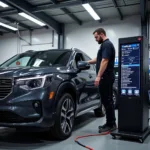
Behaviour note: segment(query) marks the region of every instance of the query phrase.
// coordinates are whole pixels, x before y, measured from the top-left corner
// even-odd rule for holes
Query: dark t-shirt
[[[114,68],[115,54],[115,50],[114,46],[110,40],[108,39],[106,39],[101,45],[101,47],[98,52],[97,55],[96,71],[98,75],[98,72],[100,68],[100,64],[103,58],[108,59],[109,59],[109,61],[107,67],[102,76],[103,78],[108,77],[114,77]]]

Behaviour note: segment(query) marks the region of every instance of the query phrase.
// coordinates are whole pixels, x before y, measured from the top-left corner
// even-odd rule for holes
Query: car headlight
[[[36,89],[41,88],[50,84],[51,83],[51,79],[53,75],[51,74],[49,75],[42,76],[27,78],[21,78],[16,80],[16,84],[21,88],[27,90],[32,90]]]

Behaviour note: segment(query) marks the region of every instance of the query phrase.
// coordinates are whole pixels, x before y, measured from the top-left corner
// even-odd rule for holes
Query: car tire
[[[114,108],[117,109],[118,104],[117,95],[116,91],[113,90],[113,98]]]
[[[66,93],[60,98],[60,99],[57,105],[56,112],[56,117],[54,126],[50,129],[52,136],[59,140],[64,140],[70,137],[72,133],[73,125],[74,127],[75,111],[74,102],[72,96],[70,94]]]
[[[94,113],[96,117],[104,117],[106,113],[106,111],[104,105],[100,105],[102,106],[94,110]]]

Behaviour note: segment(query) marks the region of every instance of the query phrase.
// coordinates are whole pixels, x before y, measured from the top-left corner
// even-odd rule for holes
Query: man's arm
[[[93,59],[88,61],[89,64],[96,64],[97,59],[95,58]]]
[[[103,74],[107,67],[109,61],[110,60],[106,59],[103,58],[101,62],[99,71],[97,76],[101,78]]]

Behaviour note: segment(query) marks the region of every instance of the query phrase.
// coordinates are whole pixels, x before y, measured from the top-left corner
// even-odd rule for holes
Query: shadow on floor
[[[45,133],[44,132],[34,133],[16,132],[16,130],[14,129],[8,128],[4,128],[6,129],[0,129],[0,149],[16,149],[14,150],[34,149],[39,148],[37,149],[44,148],[45,146],[49,146],[59,143],[63,141],[56,141],[51,137]],[[76,118],[75,120],[75,124],[73,132],[87,125],[92,122],[96,119],[93,112],[90,112],[86,114]]]
[[[95,120],[96,120],[96,118],[93,112],[88,112],[90,113],[86,113],[86,114],[76,118],[75,121],[74,131],[75,131],[87,125]]]

